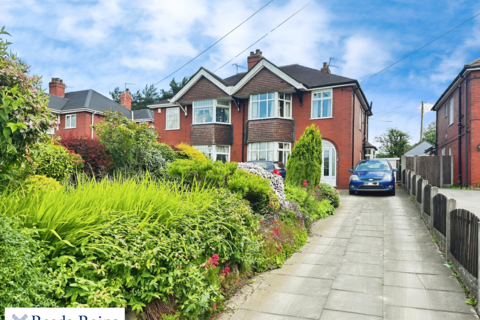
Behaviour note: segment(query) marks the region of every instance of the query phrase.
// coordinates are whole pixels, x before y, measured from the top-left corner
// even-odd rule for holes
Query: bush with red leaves
[[[104,177],[113,167],[113,162],[105,147],[100,141],[91,139],[86,137],[67,137],[60,140],[62,145],[80,155],[85,162],[83,169],[89,176]]]

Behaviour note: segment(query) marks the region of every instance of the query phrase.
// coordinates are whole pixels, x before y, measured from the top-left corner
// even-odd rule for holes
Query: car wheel
[[[351,195],[355,195],[355,191],[349,190],[349,194]]]

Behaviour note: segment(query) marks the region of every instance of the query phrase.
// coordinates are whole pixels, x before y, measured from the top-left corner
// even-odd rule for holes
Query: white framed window
[[[452,149],[453,148],[449,147],[449,154],[451,157],[452,153]]]
[[[453,124],[454,120],[453,121],[454,117],[454,100],[453,97],[450,101],[449,110],[449,125]]]
[[[316,91],[312,92],[312,96],[311,117],[312,119],[331,118],[332,116],[332,98],[333,92],[330,88],[326,90]]]
[[[359,130],[362,131],[362,126],[364,121],[362,120],[364,119],[363,114],[362,107],[360,107],[359,118]]]
[[[180,129],[180,107],[174,107],[170,108],[166,108],[166,119],[165,130],[176,130]]]
[[[286,165],[289,156],[291,152],[291,143],[283,142],[261,142],[257,143],[252,143],[248,144],[247,149],[247,160],[250,161],[260,160],[267,161],[279,161]]]
[[[76,114],[71,114],[73,115],[66,115],[65,118],[65,128],[76,128]]]
[[[213,99],[209,100],[193,101],[193,124],[210,123],[230,123],[230,100],[218,100]]]
[[[270,93],[258,94],[250,96],[249,119],[274,118],[272,117],[291,118],[292,116],[292,95],[287,93],[275,92]]]
[[[196,146],[192,146],[195,148],[199,151],[203,153],[208,157],[216,161],[229,162],[230,160],[230,146],[212,145],[198,145]]]
[[[442,156],[444,156],[446,151],[444,147],[441,151]]]

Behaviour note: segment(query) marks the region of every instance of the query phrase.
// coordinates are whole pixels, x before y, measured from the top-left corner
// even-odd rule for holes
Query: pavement
[[[341,190],[341,204],[335,215],[315,223],[314,230],[323,236],[312,236],[299,254],[295,253],[282,268],[267,272],[255,285],[247,297],[237,298],[237,305],[228,316],[231,320],[249,319],[256,320],[293,320],[297,319],[350,320],[400,319],[405,320],[457,320],[478,319],[473,307],[465,303],[466,297],[460,285],[449,269],[444,265],[445,261],[432,239],[424,223],[404,190],[398,189],[396,197],[382,196],[352,196]]]
[[[456,201],[456,207],[460,209],[465,209],[471,212],[476,214],[477,216],[480,215],[480,206],[478,205],[480,201],[480,190],[464,190],[445,188],[439,188],[438,191],[439,193],[443,194],[449,198],[454,198]]]

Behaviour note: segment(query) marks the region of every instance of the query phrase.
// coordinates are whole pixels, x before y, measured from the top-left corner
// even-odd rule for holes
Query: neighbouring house
[[[119,112],[132,121],[141,122],[153,123],[153,111],[149,109],[139,110],[131,110],[131,96],[128,89],[121,96],[121,105],[114,101],[91,89],[71,92],[65,92],[65,85],[61,79],[57,78],[53,78],[49,85],[49,99],[48,106],[53,114],[57,115],[57,124],[56,128],[47,133],[57,136],[81,136],[85,137],[96,138],[96,135],[91,125],[96,124],[103,120],[103,112],[107,110],[111,110]]]
[[[294,144],[300,137],[308,125],[315,124],[320,128],[323,139],[323,168],[322,181],[341,188],[348,188],[350,174],[348,170],[365,157],[365,147],[368,137],[368,117],[372,115],[371,108],[357,80],[331,74],[328,64],[324,63],[323,68],[319,70],[295,64],[278,67],[264,57],[259,49],[247,56],[248,71],[223,79],[203,67],[199,69],[173,98],[150,105],[151,109],[155,110],[154,123],[163,143],[173,145],[183,142],[191,145],[205,153],[215,160],[242,162],[252,160],[272,160],[286,162]]]
[[[376,147],[370,143],[371,142],[366,141],[365,146],[365,159],[375,159],[376,157],[376,152],[378,151],[377,147]]]
[[[416,144],[403,155],[410,156],[416,156],[414,155],[421,156],[429,156],[431,152],[427,151],[434,146],[433,145],[427,141],[424,140]]]
[[[436,145],[434,150],[437,155],[453,155],[454,160],[454,183],[467,186],[480,184],[480,70],[480,58],[479,58],[465,65],[465,66],[446,89],[434,105],[432,110],[436,111]]]

